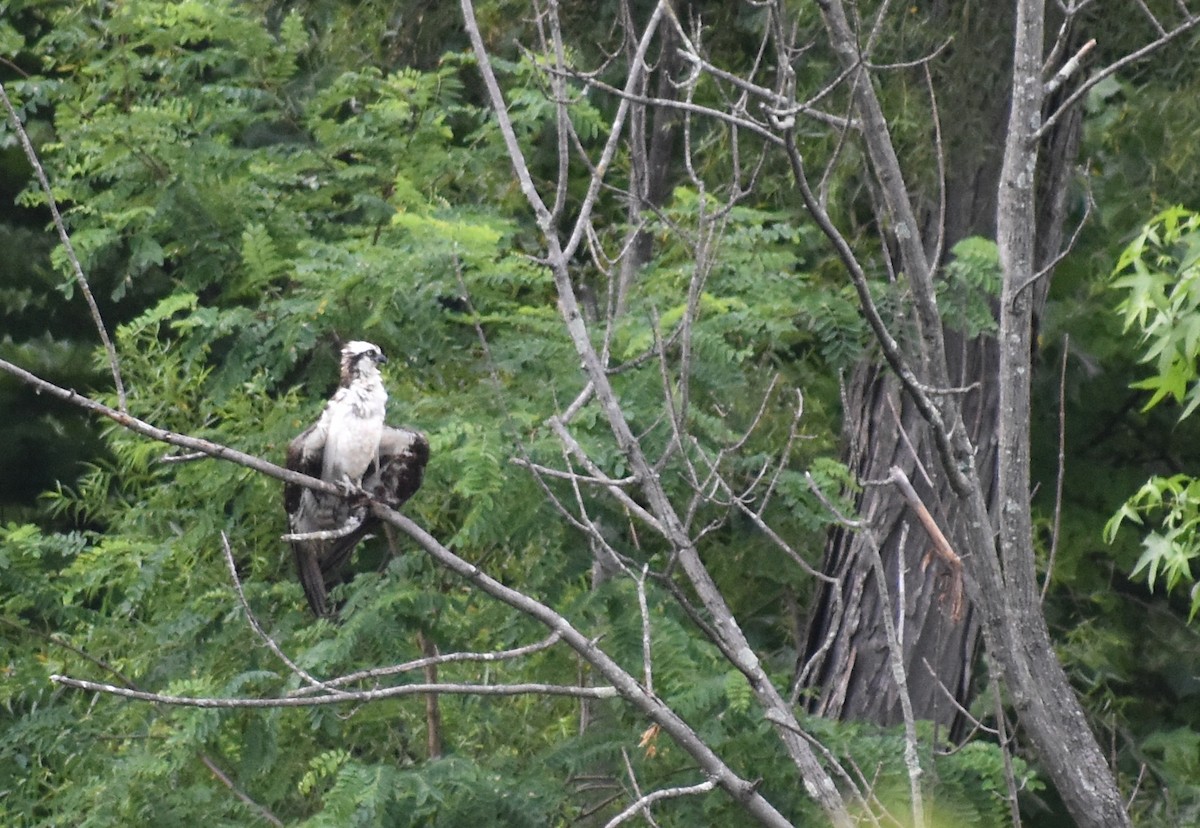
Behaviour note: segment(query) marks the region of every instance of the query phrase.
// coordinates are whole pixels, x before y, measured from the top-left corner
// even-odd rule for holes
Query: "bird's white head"
[[[379,347],[369,342],[356,340],[345,343],[341,351],[341,370],[343,383],[349,382],[356,377],[366,377],[378,373],[377,365],[387,363],[387,358]]]

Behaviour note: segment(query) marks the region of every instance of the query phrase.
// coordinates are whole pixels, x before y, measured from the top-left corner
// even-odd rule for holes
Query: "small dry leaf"
[[[653,724],[644,731],[640,738],[638,746],[645,749],[645,757],[652,759],[657,755],[656,741],[660,731],[660,726],[657,724]]]

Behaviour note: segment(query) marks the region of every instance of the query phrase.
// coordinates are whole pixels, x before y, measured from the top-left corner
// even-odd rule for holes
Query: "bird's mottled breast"
[[[357,481],[376,456],[383,425],[387,394],[380,381],[356,382],[339,390],[329,404],[327,412],[329,419],[322,476],[327,480],[338,481],[345,475]]]
[[[376,381],[371,383],[355,384],[343,389],[354,416],[364,419],[373,420],[378,418],[381,422],[384,415],[387,398],[387,394],[381,382]]]

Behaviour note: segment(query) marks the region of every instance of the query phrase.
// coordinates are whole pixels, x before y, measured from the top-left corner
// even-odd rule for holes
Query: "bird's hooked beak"
[[[388,362],[387,356],[380,351],[374,354],[373,357],[374,361],[378,364],[384,364]]]

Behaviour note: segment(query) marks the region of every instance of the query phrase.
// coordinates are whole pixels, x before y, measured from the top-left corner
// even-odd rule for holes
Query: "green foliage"
[[[335,341],[365,336],[388,351],[389,418],[425,429],[434,451],[425,486],[407,511],[471,562],[559,609],[636,675],[642,663],[642,619],[630,578],[591,585],[591,551],[551,503],[583,504],[611,543],[632,558],[665,568],[669,552],[603,494],[556,479],[536,480],[512,460],[562,466],[562,446],[544,426],[583,386],[529,218],[478,92],[472,58],[424,42],[409,67],[393,47],[417,30],[449,31],[443,9],[403,15],[389,4],[182,3],[138,0],[81,11],[57,2],[24,4],[38,16],[24,51],[39,71],[8,85],[23,113],[47,118],[41,150],[90,278],[115,332],[132,415],[279,461],[289,439],[313,420],[336,380]],[[427,640],[443,651],[503,649],[539,639],[545,631],[465,588],[400,539],[381,533],[358,552],[353,581],[335,590],[342,622],[312,622],[283,543],[279,483],[226,462],[163,463],[170,449],[107,425],[103,452],[46,496],[38,522],[19,520],[0,529],[5,723],[0,751],[0,822],[14,825],[251,825],[259,813],[228,790],[211,767],[288,825],[567,825],[584,815],[579,779],[600,774],[624,780],[626,756],[644,790],[695,778],[694,761],[625,706],[602,703],[583,734],[579,703],[535,696],[507,699],[440,697],[445,756],[431,759],[422,698],[351,707],[239,711],[169,709],[55,689],[47,677],[58,672],[156,691],[219,696],[275,696],[298,690],[302,681],[274,659],[245,624],[222,556],[222,534],[229,538],[249,603],[271,637],[304,668],[323,677],[420,658]],[[718,469],[735,491],[701,501],[690,517],[713,573],[779,685],[790,682],[796,649],[780,607],[805,596],[809,583],[732,501],[761,480],[772,481],[762,516],[809,562],[819,561],[828,515],[812,488],[833,499],[852,482],[834,454],[838,373],[861,357],[868,339],[854,300],[813,227],[772,201],[768,193],[722,212],[711,189],[680,186],[647,224],[654,252],[630,290],[628,314],[591,332],[612,357],[619,400],[679,503],[704,486],[693,470]],[[801,825],[819,819],[745,680],[653,582],[647,592],[655,688],[714,748]],[[965,823],[994,825],[1005,795],[999,753],[981,744],[948,757],[925,756],[933,801]],[[556,114],[534,53],[496,62],[536,177],[554,176],[558,156],[539,150]],[[995,248],[971,239],[956,248],[942,300],[983,332]],[[900,802],[905,793],[897,734],[812,722],[837,753],[879,773]],[[439,680],[577,682],[580,663],[560,646],[511,663],[442,665]],[[0,288],[0,314],[21,306],[41,320],[77,288],[60,251],[31,287]],[[583,407],[571,428],[602,470],[620,479],[629,473],[599,410]],[[739,806],[716,794],[662,805],[662,825],[736,824]],[[606,139],[608,101],[567,85],[576,139],[587,149]],[[600,245],[620,246],[629,233],[625,200],[602,192]],[[754,12],[716,9],[730,44],[755,32]],[[722,136],[696,124],[694,138],[712,143],[711,170],[729,165]],[[517,28],[512,3],[481,4],[481,18]],[[579,284],[605,296],[609,275],[579,265]],[[49,344],[20,354],[26,364],[65,362]],[[691,440],[681,445],[662,411],[677,404]],[[7,20],[0,22],[0,50],[20,49]],[[98,356],[80,387],[104,383]],[[575,178],[563,195],[568,215],[582,190]],[[30,185],[21,203],[41,208],[44,198]],[[855,185],[834,175],[834,191]]]
[[[1155,474],[1139,486],[1132,480],[1125,491],[1137,488],[1105,523],[1104,540],[1121,546],[1120,527],[1132,523],[1142,535],[1140,556],[1127,565],[1135,576],[1144,576],[1152,590],[1160,582],[1167,593],[1190,586],[1189,599],[1168,610],[1166,602],[1145,605],[1139,598],[1126,629],[1071,619],[1075,630],[1064,650],[1084,675],[1094,705],[1111,711],[1114,729],[1128,730],[1137,737],[1126,750],[1124,770],[1129,779],[1147,778],[1131,808],[1140,824],[1170,826],[1194,823],[1200,810],[1200,787],[1195,786],[1196,734],[1200,729],[1192,702],[1197,693],[1194,627],[1184,627],[1176,616],[1194,620],[1200,608],[1200,594],[1192,565],[1199,553],[1196,520],[1200,495],[1197,479],[1188,474]],[[1143,440],[1157,436],[1184,447],[1193,441],[1197,395],[1195,324],[1197,317],[1197,214],[1175,206],[1160,213],[1148,222],[1119,254],[1112,283],[1122,296],[1118,309],[1125,332],[1136,331],[1140,338],[1139,361],[1154,372],[1132,386],[1150,393],[1143,409],[1158,419],[1142,425]],[[1116,616],[1126,602],[1109,590],[1096,593],[1089,603]],[[1195,461],[1187,454],[1176,467],[1189,468]],[[1162,103],[1155,95],[1145,102],[1151,109]],[[1176,403],[1176,411],[1163,412],[1164,403]],[[1178,419],[1173,428],[1166,415]]]
[[[970,237],[960,241],[952,248],[953,260],[945,267],[944,278],[937,283],[937,298],[943,318],[948,325],[971,337],[986,333],[995,333],[997,326],[993,306],[999,294],[1001,283],[1001,271],[997,246],[992,240],[976,237]]]
[[[1147,410],[1167,398],[1184,404],[1181,419],[1191,414],[1200,404],[1200,387],[1197,383],[1197,359],[1200,354],[1200,215],[1176,206],[1161,213],[1151,220],[1121,254],[1115,267],[1113,287],[1127,295],[1118,306],[1126,331],[1137,328],[1143,347],[1142,361],[1153,365],[1155,373],[1133,386],[1153,392],[1146,406]]]
[[[1200,481],[1185,475],[1175,475],[1170,477],[1154,477],[1141,487],[1108,522],[1104,529],[1105,540],[1112,543],[1122,523],[1129,521],[1144,527],[1147,518],[1155,517],[1161,526],[1161,530],[1148,531],[1143,541],[1144,551],[1134,568],[1132,575],[1144,573],[1151,591],[1160,576],[1168,593],[1183,583],[1193,583],[1195,579],[1191,571],[1191,562],[1200,556]],[[1200,588],[1194,584],[1191,591],[1191,605],[1188,619],[1193,619],[1200,608]]]
[[[1152,392],[1145,411],[1168,399],[1184,405],[1179,419],[1188,418],[1200,405],[1200,384],[1196,366],[1200,348],[1200,215],[1177,206],[1155,216],[1123,251],[1114,269],[1113,288],[1126,295],[1118,306],[1126,331],[1137,329],[1142,343],[1142,362],[1152,364],[1156,373],[1132,386]],[[1191,570],[1191,563],[1200,553],[1200,481],[1182,474],[1169,477],[1155,476],[1145,483],[1105,525],[1105,539],[1112,543],[1120,526],[1128,520],[1142,526],[1152,516],[1161,527],[1148,532],[1143,541],[1144,551],[1133,570],[1135,575],[1145,572],[1151,590],[1160,576],[1168,592],[1185,583],[1192,584],[1189,620],[1200,611],[1200,589]]]
[[[929,748],[934,738],[930,728],[922,724],[918,732],[924,806],[931,826],[969,825],[984,828],[998,828],[1011,824],[1008,789],[1005,779],[1004,757],[997,745],[979,741],[971,742],[956,751],[936,753]],[[904,736],[901,728],[885,729],[859,724],[843,724],[833,727],[821,720],[809,719],[804,724],[848,767],[874,769],[872,793],[882,801],[894,817],[902,819],[911,812],[911,788],[904,757]],[[1028,763],[1019,757],[1011,757],[1014,781],[1018,788],[1033,793],[1043,790],[1045,785]]]

